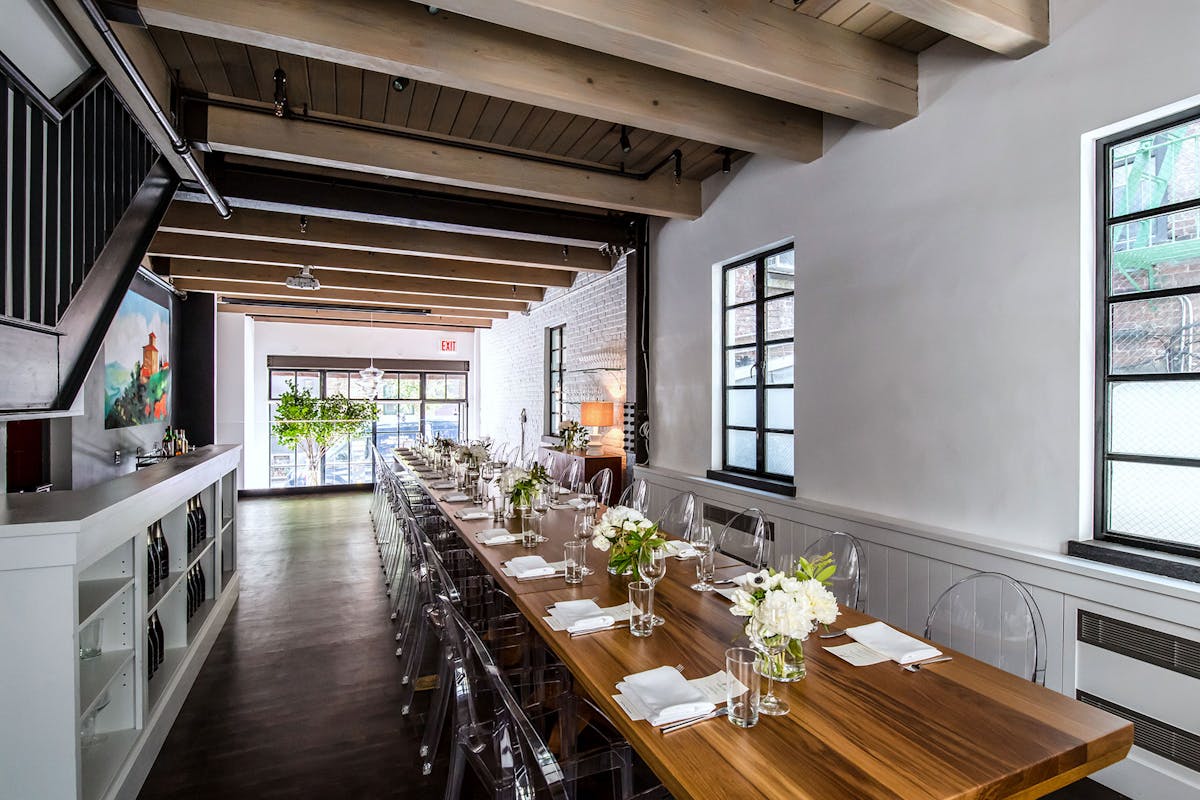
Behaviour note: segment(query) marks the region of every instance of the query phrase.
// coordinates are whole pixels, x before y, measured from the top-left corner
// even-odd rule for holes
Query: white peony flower
[[[732,593],[732,606],[730,611],[733,615],[743,617],[753,617],[757,604],[752,594],[738,587]]]
[[[779,587],[782,591],[790,593],[796,593],[802,591],[803,582],[795,577],[789,576],[783,576],[780,581]]]
[[[610,539],[603,535],[597,534],[592,541],[593,547],[601,551],[609,551],[611,544]]]
[[[819,581],[813,580],[803,581],[804,593],[808,599],[814,618],[817,623],[828,625],[834,622],[839,613],[837,599]]]

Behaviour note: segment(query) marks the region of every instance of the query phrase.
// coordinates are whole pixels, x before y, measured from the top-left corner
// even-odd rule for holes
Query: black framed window
[[[563,398],[565,371],[564,360],[564,339],[565,325],[546,328],[546,370],[545,389],[546,405],[544,417],[546,421],[546,435],[557,435],[563,418]]]
[[[1200,555],[1200,108],[1105,139],[1098,144],[1097,319],[1097,451],[1095,537],[1191,555]]]
[[[721,433],[722,471],[728,475],[752,477],[792,485],[794,477],[794,248],[789,244],[723,267],[721,278]]]
[[[367,435],[352,438],[330,449],[319,466],[320,485],[368,483],[374,480],[374,466],[370,450],[371,441],[383,452],[393,450],[402,438],[413,438],[422,433],[429,440],[438,434],[455,440],[467,437],[467,377],[466,373],[385,371],[377,387],[376,400],[380,413]],[[308,389],[314,397],[325,398],[339,394],[354,399],[366,399],[366,386],[357,371],[330,369],[269,369],[270,418],[274,419],[278,399],[292,380],[299,390]],[[268,431],[270,464],[269,475],[271,488],[305,485],[308,470],[302,450],[280,445]]]

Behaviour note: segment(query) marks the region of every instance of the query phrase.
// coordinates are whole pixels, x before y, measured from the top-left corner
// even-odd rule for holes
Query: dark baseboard
[[[358,484],[343,484],[315,486],[288,487],[264,489],[238,489],[238,498],[271,497],[293,495],[309,495],[373,491],[374,483],[360,483]]]

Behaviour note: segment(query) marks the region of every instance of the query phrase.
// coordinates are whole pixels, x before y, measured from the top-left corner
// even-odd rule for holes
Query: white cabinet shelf
[[[115,677],[128,667],[135,655],[132,649],[104,652],[98,657],[80,661],[80,716],[87,716],[105,689],[107,689]]]
[[[80,629],[86,627],[96,618],[102,615],[103,610],[113,601],[117,599],[126,589],[134,583],[134,577],[115,578],[80,581],[78,585],[78,616]]]
[[[88,489],[39,495],[10,495],[0,511],[0,595],[0,604],[22,611],[0,619],[0,639],[21,658],[10,658],[0,705],[4,718],[21,720],[19,735],[3,737],[0,758],[3,797],[108,800],[137,796],[139,776],[146,776],[171,724],[237,598],[236,545],[237,530],[236,473],[241,448],[234,446],[208,447]],[[147,532],[160,527],[170,549],[169,574],[154,593],[149,592]],[[198,496],[212,525],[207,540],[186,552],[187,507]],[[154,614],[163,625],[164,660],[151,679],[147,674],[148,622]],[[206,601],[187,618],[187,575],[199,564],[205,573]],[[83,636],[97,634],[103,653],[83,661],[77,656]],[[81,733],[94,728],[95,740],[84,744]]]

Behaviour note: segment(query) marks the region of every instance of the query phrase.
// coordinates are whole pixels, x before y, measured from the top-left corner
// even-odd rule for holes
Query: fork
[[[952,660],[952,657],[948,656],[943,656],[902,666],[904,669],[911,672],[917,672],[922,668],[928,665],[943,662],[947,662]]]

